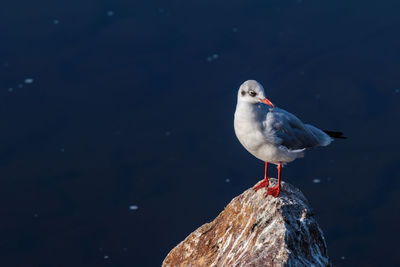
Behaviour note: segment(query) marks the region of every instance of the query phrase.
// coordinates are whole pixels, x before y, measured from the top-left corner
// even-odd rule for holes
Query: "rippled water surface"
[[[19,0],[3,4],[0,13],[0,173],[1,229],[0,253],[2,266],[159,266],[169,250],[200,225],[213,219],[231,199],[263,178],[263,163],[249,155],[236,139],[233,129],[233,117],[238,86],[246,79],[256,79],[263,84],[271,101],[308,122],[325,129],[343,131],[350,138],[337,141],[326,148],[308,152],[305,158],[287,165],[283,170],[283,179],[299,187],[308,198],[326,235],[330,257],[335,266],[398,266],[400,170],[399,166],[400,64],[400,22],[398,1],[319,1],[315,0],[187,1],[36,1]]]

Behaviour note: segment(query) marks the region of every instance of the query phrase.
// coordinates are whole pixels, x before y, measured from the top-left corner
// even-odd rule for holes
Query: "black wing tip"
[[[326,134],[333,138],[343,139],[347,139],[346,135],[345,137],[343,133],[344,132],[335,131],[331,131],[323,130]]]

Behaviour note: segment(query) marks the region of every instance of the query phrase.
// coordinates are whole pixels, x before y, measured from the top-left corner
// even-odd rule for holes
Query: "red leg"
[[[275,187],[268,188],[267,193],[267,195],[270,195],[276,198],[277,198],[280,192],[281,186],[281,174],[282,164],[279,164],[277,168],[278,170],[278,185]]]
[[[253,189],[256,191],[264,187],[268,187],[269,183],[268,172],[268,162],[265,162],[265,171],[264,180]]]

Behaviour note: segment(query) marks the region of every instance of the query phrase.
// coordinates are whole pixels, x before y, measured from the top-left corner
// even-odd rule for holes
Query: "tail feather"
[[[331,138],[321,130],[309,124],[306,124],[306,125],[311,132],[312,132],[314,136],[317,140],[318,142],[317,146],[326,146],[330,144],[333,140],[332,138]]]
[[[344,136],[343,132],[335,131],[331,131],[323,130],[323,132],[324,132],[328,135],[333,138],[345,139],[348,137]]]

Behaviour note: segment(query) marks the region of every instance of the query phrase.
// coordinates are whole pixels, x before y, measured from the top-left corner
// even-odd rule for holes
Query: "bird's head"
[[[264,89],[262,85],[256,81],[254,80],[246,80],[240,87],[238,93],[238,102],[245,102],[254,104],[263,103],[268,105],[272,107],[274,107],[273,103],[265,97]]]

